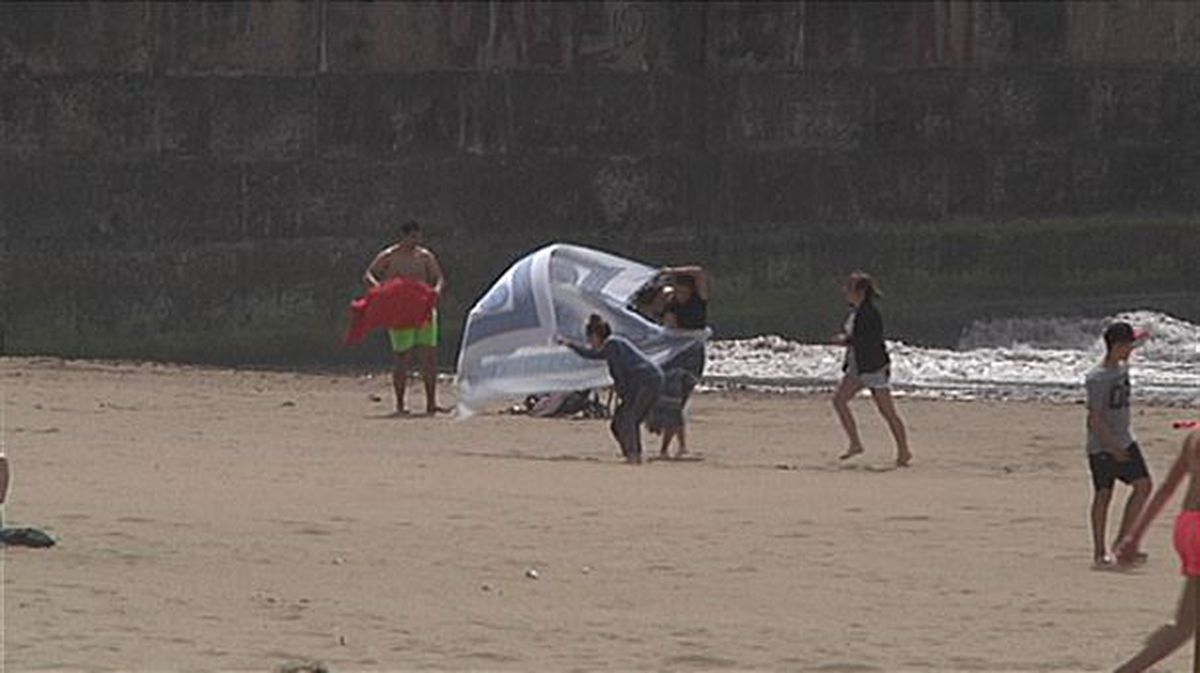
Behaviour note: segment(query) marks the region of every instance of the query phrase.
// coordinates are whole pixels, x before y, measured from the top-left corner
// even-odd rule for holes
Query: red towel
[[[402,277],[398,277],[370,288],[364,296],[352,302],[350,308],[350,324],[343,343],[350,345],[360,342],[370,330],[386,328],[398,329],[420,327],[429,321],[438,302],[438,295],[430,285]]]

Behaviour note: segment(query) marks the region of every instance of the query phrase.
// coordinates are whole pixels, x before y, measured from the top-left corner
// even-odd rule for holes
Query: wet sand
[[[1088,482],[1081,441],[1084,417],[1079,405],[901,400],[917,459],[909,470],[890,469],[894,449],[869,399],[854,404],[869,452],[850,465],[835,460],[845,444],[826,398],[713,392],[697,398],[690,435],[700,460],[622,466],[604,423],[486,415],[467,420],[384,418],[391,405],[388,378],[218,370],[161,365],[0,358],[4,444],[15,472],[6,523],[41,526],[62,540],[53,550],[8,549],[4,569],[4,657],[9,668],[270,669],[288,660],[316,659],[336,670],[439,669],[1110,670],[1170,615],[1181,582],[1168,534],[1175,502],[1147,537],[1148,566],[1129,574],[1089,572]],[[1163,475],[1182,438],[1169,421],[1193,413],[1138,407],[1134,425],[1156,476]],[[1161,669],[1184,670],[1191,664],[1188,646]]]

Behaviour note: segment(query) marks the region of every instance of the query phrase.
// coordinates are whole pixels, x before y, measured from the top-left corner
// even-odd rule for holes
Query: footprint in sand
[[[1020,517],[1013,519],[1008,523],[1012,524],[1039,523],[1045,520],[1042,517],[1029,516],[1025,517]]]
[[[19,433],[40,434],[55,434],[60,432],[60,429],[56,427],[42,428],[32,428],[16,427],[11,430],[15,434]]]
[[[512,664],[521,660],[519,658],[501,653],[486,651],[480,652],[470,652],[465,655],[469,658],[480,660],[496,664]]]
[[[272,652],[267,655],[273,658],[282,658],[287,662],[281,665],[275,670],[279,673],[329,673],[329,669],[322,663],[305,659],[305,658],[278,652]]]
[[[143,517],[135,516],[129,516],[125,517],[120,517],[114,520],[120,523],[125,523],[146,524],[155,523],[155,520]]]
[[[932,520],[931,517],[923,515],[897,515],[895,516],[889,516],[884,518],[884,521],[893,522],[928,522]]]
[[[704,669],[731,669],[740,668],[739,664],[735,661],[719,657],[697,654],[689,654],[670,657],[663,659],[663,668],[690,667]]]

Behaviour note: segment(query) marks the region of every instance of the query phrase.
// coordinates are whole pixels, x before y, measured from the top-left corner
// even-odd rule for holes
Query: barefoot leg
[[[676,432],[678,439],[678,449],[676,453],[677,458],[681,457],[687,454],[686,437],[686,425],[681,425]]]
[[[411,362],[411,350],[399,353],[394,353],[394,359],[392,375],[392,379],[396,402],[396,415],[402,415],[406,414],[405,400],[405,393]]]
[[[1151,493],[1152,485],[1150,478],[1141,478],[1131,484],[1132,490],[1127,500],[1117,537],[1117,541],[1123,539],[1130,530],[1141,512]]]
[[[892,396],[887,388],[881,388],[870,391],[881,414],[885,419],[894,438],[897,449],[897,455],[896,464],[901,467],[906,467],[911,462],[912,456],[908,446],[906,429],[903,422],[896,409]]]
[[[437,370],[437,349],[433,347],[420,347],[421,371],[426,397],[426,413],[432,415],[439,411],[436,398]]]
[[[863,452],[863,448],[854,418],[849,407],[849,402],[863,387],[861,381],[855,377],[845,376],[834,393],[833,405],[850,443],[846,452],[840,456],[841,461],[847,459]]]
[[[1188,578],[1185,582],[1184,587],[1177,610],[1175,622],[1164,626],[1155,631],[1147,640],[1144,648],[1127,662],[1117,669],[1117,673],[1132,673],[1144,671],[1168,656],[1193,637],[1195,628],[1197,589],[1200,584],[1200,578]]]
[[[1094,554],[1094,562],[1100,566],[1106,565],[1109,560],[1107,548],[1105,541],[1107,517],[1113,492],[1111,488],[1099,489],[1094,492],[1090,515],[1092,527]]]

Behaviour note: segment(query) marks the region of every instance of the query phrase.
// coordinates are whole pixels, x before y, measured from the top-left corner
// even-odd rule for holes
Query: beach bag
[[[553,393],[531,398],[527,401],[530,416],[545,418],[569,416],[587,418],[607,418],[607,410],[591,390]]]
[[[546,418],[556,416],[566,400],[572,393],[568,392],[559,392],[544,395],[538,398],[530,410],[528,414],[535,417]]]

